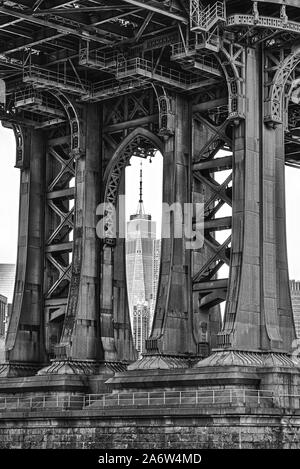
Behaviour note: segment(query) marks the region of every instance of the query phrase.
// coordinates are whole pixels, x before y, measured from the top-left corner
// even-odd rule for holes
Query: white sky
[[[4,128],[0,125],[0,263],[16,263],[17,247],[18,214],[19,198],[19,192],[20,170],[14,168],[16,152],[15,147],[15,138],[12,130]]]
[[[15,263],[17,250],[18,211],[19,197],[19,170],[14,168],[15,158],[15,141],[13,132],[0,126],[0,246],[0,263]],[[300,245],[299,241],[300,225],[299,209],[300,205],[300,170],[286,167],[286,174],[287,178],[286,185],[287,209],[287,229],[290,279],[300,279]],[[153,220],[157,222],[157,236],[160,237],[161,217],[162,160],[162,156],[158,153],[150,164],[148,160],[143,160],[144,177],[143,181],[144,205],[146,213],[150,213]],[[126,193],[128,197],[126,204],[126,219],[131,214],[136,212],[139,196],[139,182],[140,158],[132,158],[130,167],[126,168]]]
[[[298,169],[286,167],[286,196],[287,218],[287,242],[288,246],[289,268],[290,279],[300,280],[300,245],[299,241],[300,227],[300,168]]]
[[[152,215],[152,220],[156,222],[157,234],[156,232],[157,238],[161,238],[161,217],[162,209],[161,205],[162,201],[162,171],[163,159],[161,154],[158,151],[150,164],[149,160],[145,160],[137,157],[132,157],[130,161],[131,165],[126,167],[126,220],[129,220],[129,216],[136,213],[139,198],[140,164],[142,160],[143,178],[143,197],[145,213]]]

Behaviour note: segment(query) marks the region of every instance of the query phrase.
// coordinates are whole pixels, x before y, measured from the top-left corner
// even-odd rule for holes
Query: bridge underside
[[[16,165],[21,174],[17,272],[12,312],[6,342],[6,362],[0,365],[0,392],[8,394],[10,377],[28,376],[22,383],[23,393],[31,393],[33,376],[38,390],[46,374],[49,392],[59,389],[56,376],[90,375],[90,381],[75,392],[85,392],[87,386],[96,391],[106,389],[104,383],[108,379],[109,389],[171,389],[231,386],[284,393],[300,394],[298,353],[289,287],[285,214],[285,165],[300,167],[300,9],[296,1],[214,1],[182,0],[166,2],[122,0],[96,2],[87,0],[0,2],[0,81],[1,121],[15,132],[17,147]],[[193,216],[193,238],[176,237],[175,223],[171,223],[170,237],[162,240],[161,268],[153,327],[142,359],[138,361],[132,338],[127,296],[124,239],[119,236],[123,226],[112,227],[112,207],[120,210],[117,197],[125,192],[124,170],[133,155],[143,158],[152,157],[157,150],[163,154],[163,203],[202,204],[205,223],[200,226]],[[105,236],[99,237],[99,221],[104,214]],[[74,390],[71,377],[60,389]],[[105,214],[96,208],[103,202],[108,205]],[[225,265],[230,274],[225,279],[220,273]],[[219,305],[226,301],[224,319]]]

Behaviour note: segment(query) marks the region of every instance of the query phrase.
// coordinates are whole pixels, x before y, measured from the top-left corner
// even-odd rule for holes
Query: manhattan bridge
[[[289,286],[286,239],[285,166],[300,167],[300,0],[164,0],[26,0],[0,2],[0,36],[1,122],[14,131],[17,146],[15,163],[21,174],[17,271],[11,318],[6,339],[5,361],[0,366],[0,391],[7,394],[11,381],[22,383],[24,395],[35,388],[46,393],[64,376],[64,390],[73,388],[68,380],[83,376],[89,381],[89,391],[103,392],[118,396],[118,405],[123,392],[147,390],[160,390],[166,399],[166,390],[230,391],[231,404],[241,390],[253,390],[252,398],[272,392],[271,405],[284,409],[299,409],[300,381],[298,353]],[[106,211],[107,236],[99,240],[96,228],[102,214],[96,210],[103,201],[117,208],[119,195],[125,194],[125,169],[131,157],[152,158],[158,150],[163,156],[163,203],[204,203],[204,242],[201,248],[186,249],[186,240],[175,237],[172,223],[170,239],[162,239],[161,265],[154,320],[144,356],[138,360],[133,345],[126,286],[125,239],[110,235],[111,212]],[[222,279],[223,266],[228,266],[229,277]],[[219,306],[225,302],[225,312],[222,320]],[[224,231],[223,242],[217,235]]]

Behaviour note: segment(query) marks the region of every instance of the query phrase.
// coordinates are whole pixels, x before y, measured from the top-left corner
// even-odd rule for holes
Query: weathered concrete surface
[[[244,122],[234,129],[233,204],[232,246],[229,284],[223,329],[219,336],[219,347],[248,351],[269,351],[291,353],[295,334],[288,281],[284,204],[284,146],[283,129],[265,125],[261,111],[261,91],[259,85],[259,76],[263,73],[259,49],[247,49],[246,68],[247,79],[245,88],[247,104]]]
[[[186,409],[170,408],[164,409],[163,416],[161,409],[125,410],[104,410],[40,413],[12,413],[8,416],[0,413],[0,448],[14,449],[18,448],[37,449],[147,449],[198,449],[246,448],[251,449],[300,449],[300,412],[283,413],[278,410],[259,411],[250,408],[244,409],[231,408],[223,409],[208,408],[204,409],[191,407]]]
[[[84,360],[99,358],[101,347],[98,330],[99,324],[98,311],[99,307],[98,254],[99,248],[96,233],[96,208],[99,201],[99,187],[100,169],[99,152],[100,138],[99,134],[100,120],[99,105],[88,105],[85,110],[83,130],[85,141],[84,152],[77,161],[76,172],[76,195],[74,237],[76,239],[72,267],[72,277],[69,294],[70,298],[67,309],[61,339],[59,345],[63,357],[70,357]]]
[[[44,161],[45,145],[42,132],[30,131],[27,136],[23,157],[31,161],[21,169],[20,190],[19,226],[18,241],[18,257],[12,314],[7,333],[5,358],[11,362],[43,363],[45,359],[44,337],[41,320],[42,290],[43,279],[42,274],[43,270],[44,214],[45,195],[44,182],[45,165]]]
[[[11,395],[19,395],[21,396],[28,393],[34,393],[69,392],[78,392],[85,393],[88,389],[88,384],[87,377],[80,375],[58,375],[51,374],[47,375],[26,377],[19,377],[15,378],[11,377],[1,379],[0,392],[0,397],[4,394]]]
[[[177,233],[178,229],[178,222],[171,221],[168,226],[168,217],[163,217],[162,222],[162,233],[161,264],[156,306],[151,334],[146,344],[146,348],[149,353],[159,353],[179,355],[187,353],[196,354],[196,343],[192,332],[191,289],[191,283],[189,279],[191,264],[190,251],[186,249],[186,241],[184,237],[179,237]],[[165,143],[163,176],[163,203],[167,203],[171,206],[175,203],[185,204],[191,201],[191,196],[189,184],[191,153],[191,144],[189,134],[191,120],[189,113],[188,101],[178,95],[173,103],[176,117],[176,132]]]
[[[215,387],[226,386],[255,387],[259,386],[260,378],[255,368],[245,367],[220,367],[210,368],[208,367],[202,370],[194,369],[185,369],[161,370],[156,369],[142,370],[135,370],[123,373],[117,373],[107,381],[107,385],[112,389],[128,389],[132,390],[143,389],[151,390],[164,389],[180,389],[184,390],[188,388],[195,389],[205,389]]]

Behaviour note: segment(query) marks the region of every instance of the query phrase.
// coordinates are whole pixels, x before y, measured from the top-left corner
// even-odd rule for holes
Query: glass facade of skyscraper
[[[127,285],[130,316],[135,346],[137,350],[140,354],[144,352],[145,346],[145,341],[149,335],[152,323],[155,305],[160,261],[160,243],[156,238],[156,222],[152,220],[151,214],[145,214],[142,195],[142,169],[140,172],[140,196],[136,213],[130,216],[130,220],[127,224],[126,249],[126,267]]]

